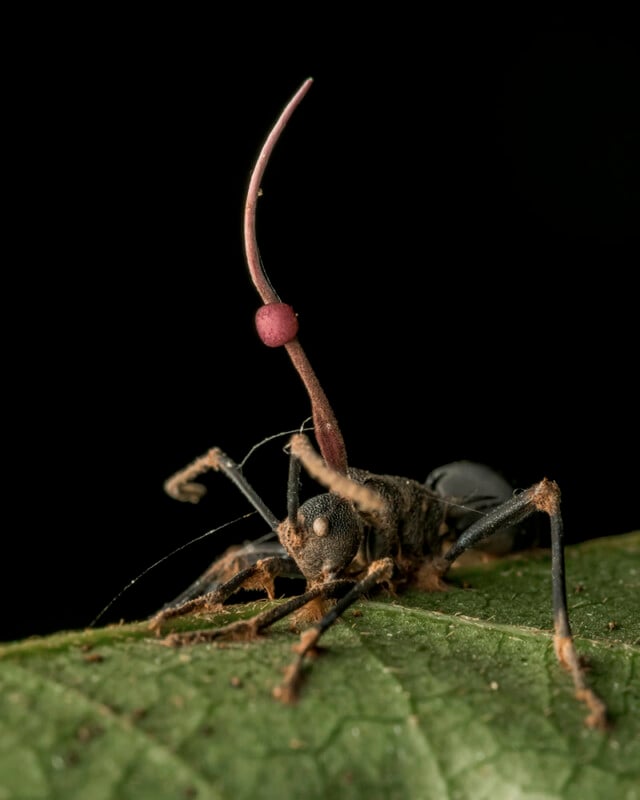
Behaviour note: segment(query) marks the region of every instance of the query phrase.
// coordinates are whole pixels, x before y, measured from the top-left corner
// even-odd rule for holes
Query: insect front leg
[[[240,620],[218,628],[180,633],[172,633],[165,638],[162,643],[168,646],[176,647],[184,645],[197,644],[221,640],[240,640],[245,641],[255,638],[276,622],[292,614],[311,602],[321,599],[326,600],[342,595],[354,582],[343,578],[328,583],[319,584],[304,593],[278,605],[268,608],[248,620]]]
[[[302,577],[293,560],[285,555],[264,558],[257,560],[249,566],[239,570],[231,577],[213,590],[179,604],[166,607],[156,614],[149,623],[149,628],[157,634],[161,633],[163,627],[169,620],[199,612],[211,612],[219,610],[226,600],[241,589],[251,589],[264,590],[270,599],[274,599],[274,587],[275,579],[279,577],[296,578]]]
[[[585,672],[575,649],[570,625],[567,605],[563,537],[563,525],[560,509],[560,489],[556,483],[545,478],[540,482],[518,494],[490,511],[466,530],[442,558],[433,559],[432,568],[441,578],[463,552],[492,536],[495,532],[521,522],[536,512],[543,512],[549,517],[551,534],[552,576],[552,599],[554,622],[554,647],[557,658],[561,665],[571,673],[577,699],[586,704],[590,712],[586,720],[588,726],[601,729],[607,727],[606,705],[587,684]]]
[[[301,574],[295,562],[280,545],[271,544],[267,553],[251,545],[239,549],[233,549],[215,563],[175,601],[162,609],[151,620],[149,628],[159,634],[167,620],[202,611],[212,611],[218,609],[225,600],[242,588],[264,590],[271,599],[274,595],[274,580],[279,577],[300,578]],[[218,448],[213,448],[166,481],[165,489],[170,496],[185,502],[198,502],[207,489],[203,486],[193,481],[208,470],[220,471],[234,483],[268,523],[273,533],[277,533],[279,521],[247,481],[238,465]]]
[[[222,585],[233,578],[240,572],[268,558],[277,557],[286,557],[286,552],[279,542],[257,540],[257,542],[249,542],[243,545],[234,545],[228,548],[226,552],[212,563],[204,573],[174,599],[163,606],[162,611],[172,608],[176,608],[189,601],[218,590]],[[280,576],[295,578],[301,577],[295,564],[291,561],[291,572]],[[271,596],[273,588],[267,585],[262,588]]]
[[[245,479],[239,466],[218,447],[210,449],[205,455],[199,457],[165,481],[164,488],[169,496],[182,502],[198,503],[206,492],[206,487],[199,483],[195,482],[196,478],[210,470],[223,472],[247,498],[269,525],[272,531],[276,531],[279,521]]]
[[[304,664],[307,658],[317,650],[319,639],[344,613],[347,609],[361,597],[380,584],[391,579],[394,567],[393,560],[388,557],[372,563],[369,567],[366,576],[361,580],[324,615],[322,619],[303,632],[301,636],[299,645],[294,648],[298,656],[286,670],[284,682],[273,689],[273,696],[284,703],[294,703],[297,699],[301,683]]]

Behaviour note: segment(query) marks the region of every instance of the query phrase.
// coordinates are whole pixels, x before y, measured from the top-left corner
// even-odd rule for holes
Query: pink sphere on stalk
[[[297,335],[299,326],[297,317],[293,309],[290,305],[280,302],[264,304],[256,313],[255,321],[258,334],[264,344],[270,347],[276,347],[284,345],[294,339]]]

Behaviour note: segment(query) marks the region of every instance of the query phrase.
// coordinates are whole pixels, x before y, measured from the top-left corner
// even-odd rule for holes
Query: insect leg
[[[275,698],[285,703],[293,703],[297,698],[302,678],[302,672],[305,659],[316,651],[319,639],[351,605],[361,597],[380,583],[390,579],[393,569],[393,561],[389,557],[374,562],[370,565],[366,576],[361,580],[343,597],[339,600],[321,620],[302,633],[299,645],[295,648],[297,655],[295,659],[285,672],[285,679],[282,684],[276,687],[273,692]]]
[[[193,480],[209,470],[220,471],[226,475],[246,497],[274,531],[278,528],[279,521],[261,499],[245,478],[239,466],[219,448],[212,448],[205,454],[196,459],[190,464],[170,477],[164,484],[165,491],[173,498],[184,502],[197,503],[206,492],[206,487]]]
[[[563,525],[560,510],[560,490],[556,483],[547,479],[543,480],[490,511],[480,520],[470,526],[437,563],[438,572],[443,575],[451,565],[464,551],[490,536],[497,530],[520,522],[535,512],[540,511],[547,514],[550,520],[552,565],[552,597],[554,621],[554,644],[556,656],[561,665],[571,673],[577,699],[586,704],[590,712],[585,722],[589,727],[602,728],[607,727],[606,708],[603,702],[588,686],[583,668],[575,649],[569,621],[567,604],[563,539]]]
[[[219,609],[222,603],[241,588],[265,590],[270,598],[273,598],[275,577],[302,577],[292,559],[287,556],[273,556],[261,560],[239,571],[235,575],[212,591],[188,601],[179,606],[166,608],[157,613],[150,621],[149,629],[159,634],[163,626],[168,620],[194,613],[201,611],[211,611]]]
[[[349,587],[353,585],[353,581],[342,579],[328,583],[319,584],[301,595],[269,608],[249,619],[236,621],[220,628],[169,634],[162,643],[171,646],[179,646],[214,641],[220,639],[227,639],[246,640],[254,638],[267,628],[308,603],[318,598],[330,599],[343,593]]]
[[[174,599],[164,604],[161,610],[180,606],[188,601],[217,590],[224,583],[232,578],[240,571],[270,557],[277,556],[286,557],[286,552],[279,542],[257,540],[257,542],[248,542],[242,545],[231,545],[223,555],[219,557],[189,586]],[[296,578],[301,576],[297,567],[291,560],[291,572],[284,577]]]

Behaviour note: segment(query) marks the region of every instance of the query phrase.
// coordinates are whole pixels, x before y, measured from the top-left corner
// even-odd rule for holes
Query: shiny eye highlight
[[[321,516],[313,520],[312,526],[312,530],[316,535],[321,537],[327,535],[329,531],[329,521],[327,517]]]

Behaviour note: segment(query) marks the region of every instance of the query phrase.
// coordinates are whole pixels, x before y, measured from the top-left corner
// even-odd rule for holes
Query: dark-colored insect
[[[554,643],[557,660],[571,673],[577,698],[588,707],[587,725],[604,729],[607,715],[604,703],[589,687],[572,638],[567,608],[560,492],[556,482],[546,479],[517,494],[490,468],[470,462],[455,462],[432,472],[424,484],[408,478],[374,474],[349,467],[343,438],[331,407],[297,338],[298,320],[292,308],[281,301],[262,269],[255,233],[255,216],[261,181],[270,153],[294,110],[313,83],[308,79],[288,103],[265,141],[250,180],[245,209],[245,251],[250,273],[264,304],[256,314],[256,326],[262,341],[270,347],[284,346],[305,385],[311,401],[314,431],[320,455],[303,433],[291,437],[286,519],[279,521],[250,486],[237,465],[216,447],[168,480],[165,488],[173,498],[197,503],[205,489],[193,480],[209,469],[223,472],[244,494],[275,533],[279,541],[230,549],[175,601],[161,610],[151,621],[151,628],[159,633],[169,620],[198,611],[212,611],[240,589],[260,589],[273,599],[275,578],[304,578],[307,590],[250,618],[215,629],[170,634],[164,641],[173,646],[231,638],[248,640],[292,613],[297,624],[310,623],[301,635],[295,658],[273,695],[287,703],[297,698],[307,658],[313,655],[323,634],[354,602],[382,584],[397,592],[410,585],[431,591],[442,589],[449,567],[469,548],[484,547],[507,551],[511,546],[519,524],[538,511],[548,516],[551,532]],[[301,466],[328,491],[300,503],[299,484]]]

